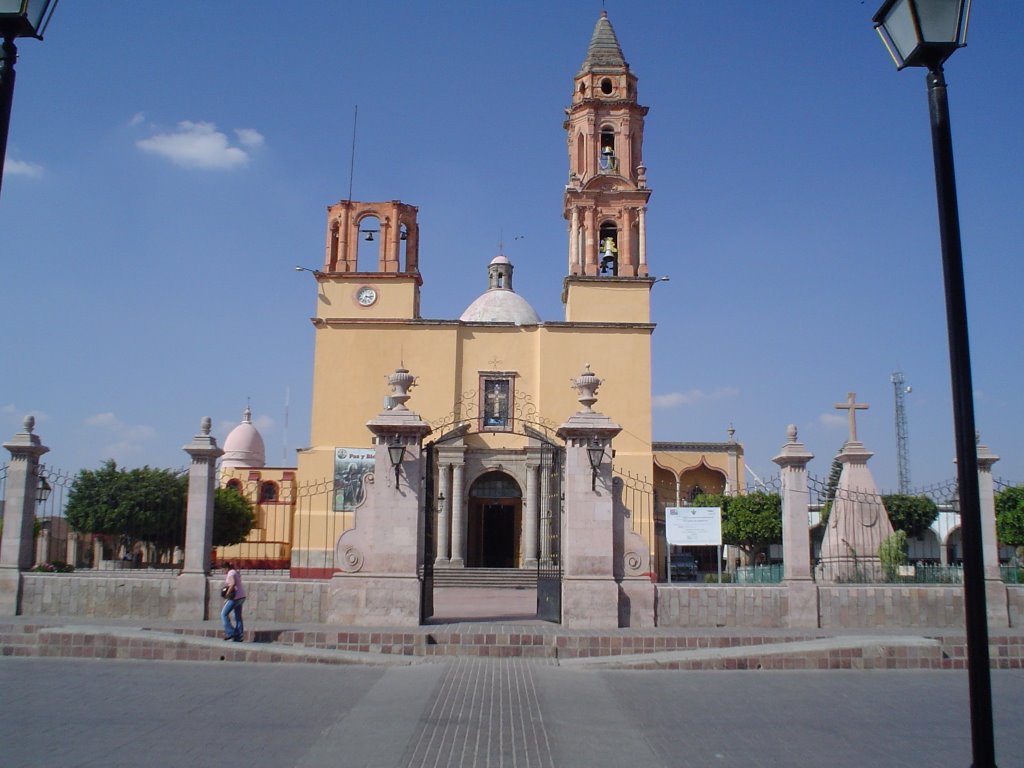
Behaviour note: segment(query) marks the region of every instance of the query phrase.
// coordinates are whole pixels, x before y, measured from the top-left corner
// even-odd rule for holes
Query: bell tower
[[[637,102],[637,79],[626,62],[606,12],[602,11],[593,33],[584,62],[575,77],[571,106],[566,109],[565,123],[569,160],[569,177],[564,196],[564,216],[568,223],[568,273],[563,294],[568,320],[627,320],[647,323],[650,314],[645,297],[642,309],[635,300],[650,289],[646,249],[646,207],[651,191],[647,186],[643,154],[644,119],[649,109]],[[624,293],[637,294],[629,298],[622,296],[636,311],[628,311],[629,318],[610,316],[600,308],[613,284],[622,287],[632,284]],[[590,290],[592,280],[605,282],[599,291]]]

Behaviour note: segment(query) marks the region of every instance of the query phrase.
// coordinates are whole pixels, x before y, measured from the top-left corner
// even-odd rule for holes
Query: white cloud
[[[110,411],[96,414],[85,419],[85,424],[103,431],[107,434],[107,442],[102,448],[103,456],[112,458],[121,463],[131,456],[143,452],[144,444],[156,436],[156,431],[153,427],[143,424],[134,425],[126,424]]]
[[[131,127],[135,127],[144,123],[145,121],[145,112],[137,112],[129,119],[128,126]]]
[[[265,140],[263,135],[254,129],[248,128],[234,129],[239,141],[244,146],[256,148],[263,145]]]
[[[25,176],[33,178],[37,178],[43,175],[43,167],[37,164],[8,158],[5,161],[4,170],[4,174]]]
[[[148,138],[138,140],[136,144],[141,150],[161,156],[182,167],[190,168],[223,170],[236,168],[248,164],[249,156],[245,150],[230,144],[227,136],[218,130],[213,123],[181,121],[174,132],[156,134]],[[244,129],[258,135],[262,141],[262,136],[251,129]]]
[[[821,414],[818,418],[819,423],[825,428],[830,429],[846,428],[848,425],[848,417],[834,412],[826,412]]]
[[[698,389],[694,389],[684,392],[674,392],[652,396],[652,407],[658,409],[665,409],[680,406],[691,406],[702,402],[723,400],[735,398],[739,393],[739,389],[735,387],[725,387],[709,392]]]

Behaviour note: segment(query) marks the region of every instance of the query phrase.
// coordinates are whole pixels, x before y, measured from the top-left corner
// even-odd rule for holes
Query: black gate
[[[562,482],[564,467],[564,450],[545,442],[541,448],[540,484],[540,503],[538,527],[537,604],[538,619],[561,623],[561,587],[562,583],[561,536],[563,503]]]
[[[424,533],[423,550],[420,569],[421,591],[421,611],[420,622],[423,623],[434,614],[433,595],[436,513],[434,501],[435,495],[434,481],[435,461],[435,443],[431,442],[424,447],[426,457],[424,478],[423,499]]]

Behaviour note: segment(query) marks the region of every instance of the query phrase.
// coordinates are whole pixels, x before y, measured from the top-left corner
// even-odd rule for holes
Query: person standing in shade
[[[225,581],[222,591],[225,601],[221,614],[224,630],[224,641],[232,640],[236,642],[242,642],[244,630],[242,611],[242,607],[246,597],[246,593],[240,575],[232,563],[226,562],[223,566],[226,572]],[[232,626],[231,617],[232,612],[234,616],[234,623]]]

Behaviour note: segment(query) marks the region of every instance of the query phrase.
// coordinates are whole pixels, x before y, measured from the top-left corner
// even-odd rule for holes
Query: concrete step
[[[435,568],[433,572],[435,588],[446,587],[495,588],[512,588],[535,589],[537,582],[537,568]]]

